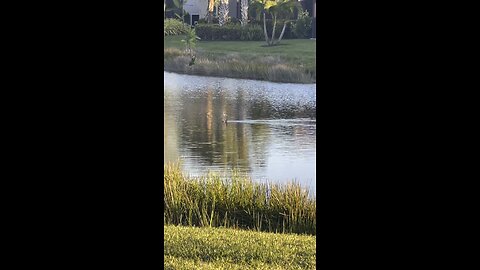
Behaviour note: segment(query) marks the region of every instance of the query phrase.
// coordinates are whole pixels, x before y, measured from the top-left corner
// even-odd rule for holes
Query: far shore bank
[[[258,81],[269,83],[279,83],[298,84],[302,84],[307,85],[312,84],[316,84],[316,81],[310,82],[298,82],[292,81],[294,82],[286,81],[274,81],[262,79],[245,77],[228,74],[224,75],[225,74],[198,74],[194,72],[179,72],[175,70],[169,70],[166,68],[164,68],[164,72],[175,73],[173,74],[184,75],[199,76],[206,77],[210,77],[220,79],[222,78],[231,79],[245,80]]]
[[[170,71],[164,69],[164,75],[165,77],[165,73],[177,76],[191,76],[198,79],[203,80],[201,79],[205,80],[210,79],[214,81],[225,80],[223,79],[230,80],[238,80],[240,84],[241,83],[245,83],[249,84],[254,83],[269,84],[286,85],[290,85],[298,87],[302,86],[303,87],[315,86],[316,84],[315,82],[311,83],[303,83],[281,82],[276,82],[265,80],[259,80],[244,78],[219,76],[207,75],[189,74]]]
[[[166,37],[164,44],[164,71],[192,75],[215,77],[256,80],[272,82],[309,84],[316,83],[315,41],[309,40],[285,40],[283,44],[272,48],[265,47],[262,42],[253,41],[249,42],[244,41],[240,42],[231,41],[211,42],[198,42],[195,58],[193,62],[191,57],[185,54],[181,40],[182,37]]]

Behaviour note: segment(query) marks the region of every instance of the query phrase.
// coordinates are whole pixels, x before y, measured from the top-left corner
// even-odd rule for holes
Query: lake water
[[[316,179],[316,85],[270,83],[258,81],[183,75],[164,72],[164,162],[182,161],[183,170],[193,176],[204,175],[210,171],[226,177],[234,169],[243,174],[247,174],[256,181],[283,182],[295,180],[315,193]]]

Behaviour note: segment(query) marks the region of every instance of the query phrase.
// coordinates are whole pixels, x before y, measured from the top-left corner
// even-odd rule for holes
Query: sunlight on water
[[[164,72],[164,144],[165,148],[164,157],[165,162],[182,161],[183,170],[192,176],[205,174],[210,170],[226,176],[234,169],[249,175],[257,181],[286,182],[295,179],[314,192],[316,179],[316,85],[294,84],[285,84],[256,81],[182,75]]]

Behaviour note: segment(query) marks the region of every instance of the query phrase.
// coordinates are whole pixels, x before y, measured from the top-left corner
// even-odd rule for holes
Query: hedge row
[[[253,22],[244,27],[239,24],[227,24],[221,27],[217,24],[212,24],[198,23],[195,28],[197,34],[202,40],[217,41],[233,40],[252,41],[260,41],[265,39],[263,29],[263,22]],[[287,23],[287,25],[282,39],[308,38],[311,32],[311,28],[308,24],[312,22],[301,20]],[[275,34],[275,38],[279,37],[283,28],[283,23],[277,23]],[[271,37],[272,21],[268,20],[266,23],[267,30],[269,37]]]
[[[238,24],[228,24],[221,27],[217,24],[197,24],[195,28],[197,36],[204,40],[216,41],[217,40],[231,40],[254,41],[258,41],[264,39],[263,29],[257,25],[250,25],[243,27]]]

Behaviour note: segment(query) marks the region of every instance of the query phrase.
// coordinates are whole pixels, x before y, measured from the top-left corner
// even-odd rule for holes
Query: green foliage
[[[316,269],[316,236],[265,233],[221,228],[200,228],[177,226],[164,226],[164,269],[201,270],[225,269],[246,270],[261,269],[265,270],[296,269]]]
[[[256,19],[259,20],[261,15],[265,12],[280,19],[290,19],[293,15],[295,10],[302,10],[301,4],[296,0],[253,0],[250,5],[251,9],[251,15],[255,15]]]
[[[215,24],[198,24],[195,28],[199,37],[203,40],[217,41],[221,40],[242,41],[255,41],[262,40],[263,36],[263,32],[262,28],[258,25],[250,25],[243,27],[238,24],[227,24],[221,27]]]
[[[235,175],[231,179],[225,180],[213,175],[199,178],[191,178],[184,176],[178,165],[164,165],[164,223],[169,224],[208,227],[216,227],[239,228],[270,232],[316,234],[316,207],[315,198],[310,197],[308,191],[296,183],[290,183],[286,185],[257,183],[247,178]]]
[[[293,31],[294,35],[298,38],[307,38],[311,37],[312,33],[312,17],[309,17],[308,11],[306,11],[299,13],[298,19],[294,22],[293,23]]]
[[[164,36],[177,35],[185,34],[189,31],[190,27],[188,25],[177,19],[165,19],[164,22]]]
[[[278,44],[283,37],[281,33],[278,33],[276,25],[279,23],[285,25],[290,21],[294,14],[294,10],[302,10],[301,4],[296,0],[253,0],[251,7],[254,9],[258,19],[263,16],[264,26],[264,35],[268,46],[273,46]],[[271,35],[267,33],[265,20],[268,14],[273,20],[272,30],[270,31]],[[277,38],[277,33],[279,34],[278,39]]]
[[[195,30],[195,29],[189,27],[186,33],[185,38],[185,39],[180,40],[185,44],[186,52],[191,56],[189,57],[194,57],[195,53],[196,42],[199,37],[197,37]]]

